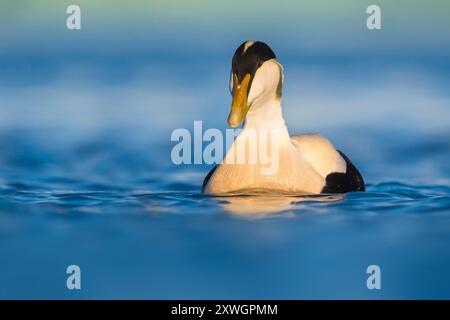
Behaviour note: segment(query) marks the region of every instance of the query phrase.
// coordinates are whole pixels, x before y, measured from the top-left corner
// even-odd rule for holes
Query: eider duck
[[[230,82],[230,91],[233,98],[227,123],[234,129],[244,122],[242,129],[221,164],[215,166],[207,175],[203,183],[202,192],[206,194],[224,194],[260,192],[274,194],[318,194],[322,193],[331,194],[355,191],[365,191],[364,181],[359,171],[345,154],[335,148],[329,140],[319,134],[307,134],[290,136],[282,113],[281,104],[283,77],[283,69],[269,45],[259,41],[246,41],[239,46],[233,55]],[[263,148],[278,162],[273,172],[263,172],[268,163],[262,161]],[[249,147],[255,139],[259,139],[256,149]],[[244,160],[238,162],[239,152]],[[250,162],[251,157],[259,160]]]

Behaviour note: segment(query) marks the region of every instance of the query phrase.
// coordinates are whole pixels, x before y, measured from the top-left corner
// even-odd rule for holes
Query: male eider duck
[[[343,193],[354,191],[365,191],[365,185],[362,176],[346,155],[334,147],[329,140],[318,134],[308,134],[289,136],[285,121],[282,114],[281,103],[283,76],[283,68],[268,45],[259,41],[247,41],[240,45],[233,56],[230,84],[230,90],[233,97],[228,122],[232,128],[236,128],[244,120],[243,127],[221,164],[214,167],[203,181],[202,192],[208,194],[250,193],[254,191],[269,193],[298,194]],[[256,137],[264,136],[263,132],[269,132],[269,138],[265,140],[270,145],[269,141],[274,142],[271,152],[278,152],[276,159],[278,161],[276,171],[268,173],[263,170],[267,164],[261,161],[249,162],[249,158],[261,153],[261,144],[255,149],[250,149],[247,143]],[[243,152],[245,161],[236,161],[236,153]],[[239,149],[238,144],[245,146]]]

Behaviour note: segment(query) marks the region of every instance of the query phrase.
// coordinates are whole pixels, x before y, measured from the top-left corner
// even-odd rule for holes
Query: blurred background
[[[273,48],[285,68],[284,110],[291,133],[322,132],[364,166],[363,155],[374,157],[370,142],[360,135],[369,134],[373,139],[394,141],[391,148],[404,148],[413,153],[416,145],[448,139],[450,116],[448,85],[450,65],[450,41],[448,37],[450,8],[448,1],[433,1],[433,6],[424,1],[378,1],[382,14],[382,30],[368,30],[366,25],[368,1],[284,1],[261,4],[257,1],[220,1],[212,3],[207,1],[78,1],[82,14],[82,30],[66,29],[66,9],[72,1],[26,1],[2,2],[0,36],[0,135],[5,141],[3,148],[9,149],[8,136],[30,134],[35,140],[42,136],[46,148],[67,147],[72,143],[90,143],[98,137],[116,135],[112,140],[123,139],[130,145],[145,143],[168,145],[171,131],[177,127],[191,128],[194,120],[203,120],[205,127],[225,128],[230,101],[228,82],[231,57],[239,44],[248,39],[264,40]],[[369,166],[366,172],[370,179],[385,178]],[[396,168],[396,175],[402,175],[402,169]],[[429,172],[438,176],[442,172]]]
[[[380,0],[269,1],[103,1],[19,0],[0,3],[0,256],[0,297],[167,298],[418,298],[449,298],[450,276],[443,271],[450,268],[449,240],[450,106],[450,1]],[[198,192],[209,166],[174,166],[170,159],[170,132],[180,127],[192,130],[194,120],[203,120],[203,127],[225,129],[231,98],[228,91],[231,58],[236,48],[245,40],[260,40],[269,44],[285,68],[283,107],[290,133],[319,132],[328,137],[355,162],[369,185],[367,196],[351,195],[335,203],[292,200],[273,204],[276,212],[281,211],[291,219],[249,221],[234,218],[223,204],[232,200],[203,197]],[[376,294],[365,289],[365,267],[374,261],[385,265],[390,289]],[[85,289],[75,293],[65,289],[65,265],[80,264],[87,277]],[[66,29],[66,8],[73,3],[81,6],[81,30]],[[366,8],[373,3],[381,7],[382,30],[368,30]]]

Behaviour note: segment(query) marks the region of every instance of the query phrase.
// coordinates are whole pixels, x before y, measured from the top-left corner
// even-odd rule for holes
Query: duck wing
[[[329,140],[322,136],[317,134],[304,134],[304,135],[291,136],[291,140],[302,153],[305,158],[318,173],[325,179],[325,183],[322,189],[321,193],[344,193],[352,191],[365,191],[365,185],[361,174],[346,155],[335,148]]]

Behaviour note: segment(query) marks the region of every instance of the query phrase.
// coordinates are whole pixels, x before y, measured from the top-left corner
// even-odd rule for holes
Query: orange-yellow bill
[[[240,85],[238,83],[238,79],[236,75],[237,74],[233,74],[233,98],[230,113],[228,117],[228,123],[232,128],[236,128],[245,118],[249,108],[247,101],[247,95],[249,83],[251,78],[250,74],[246,74]]]

